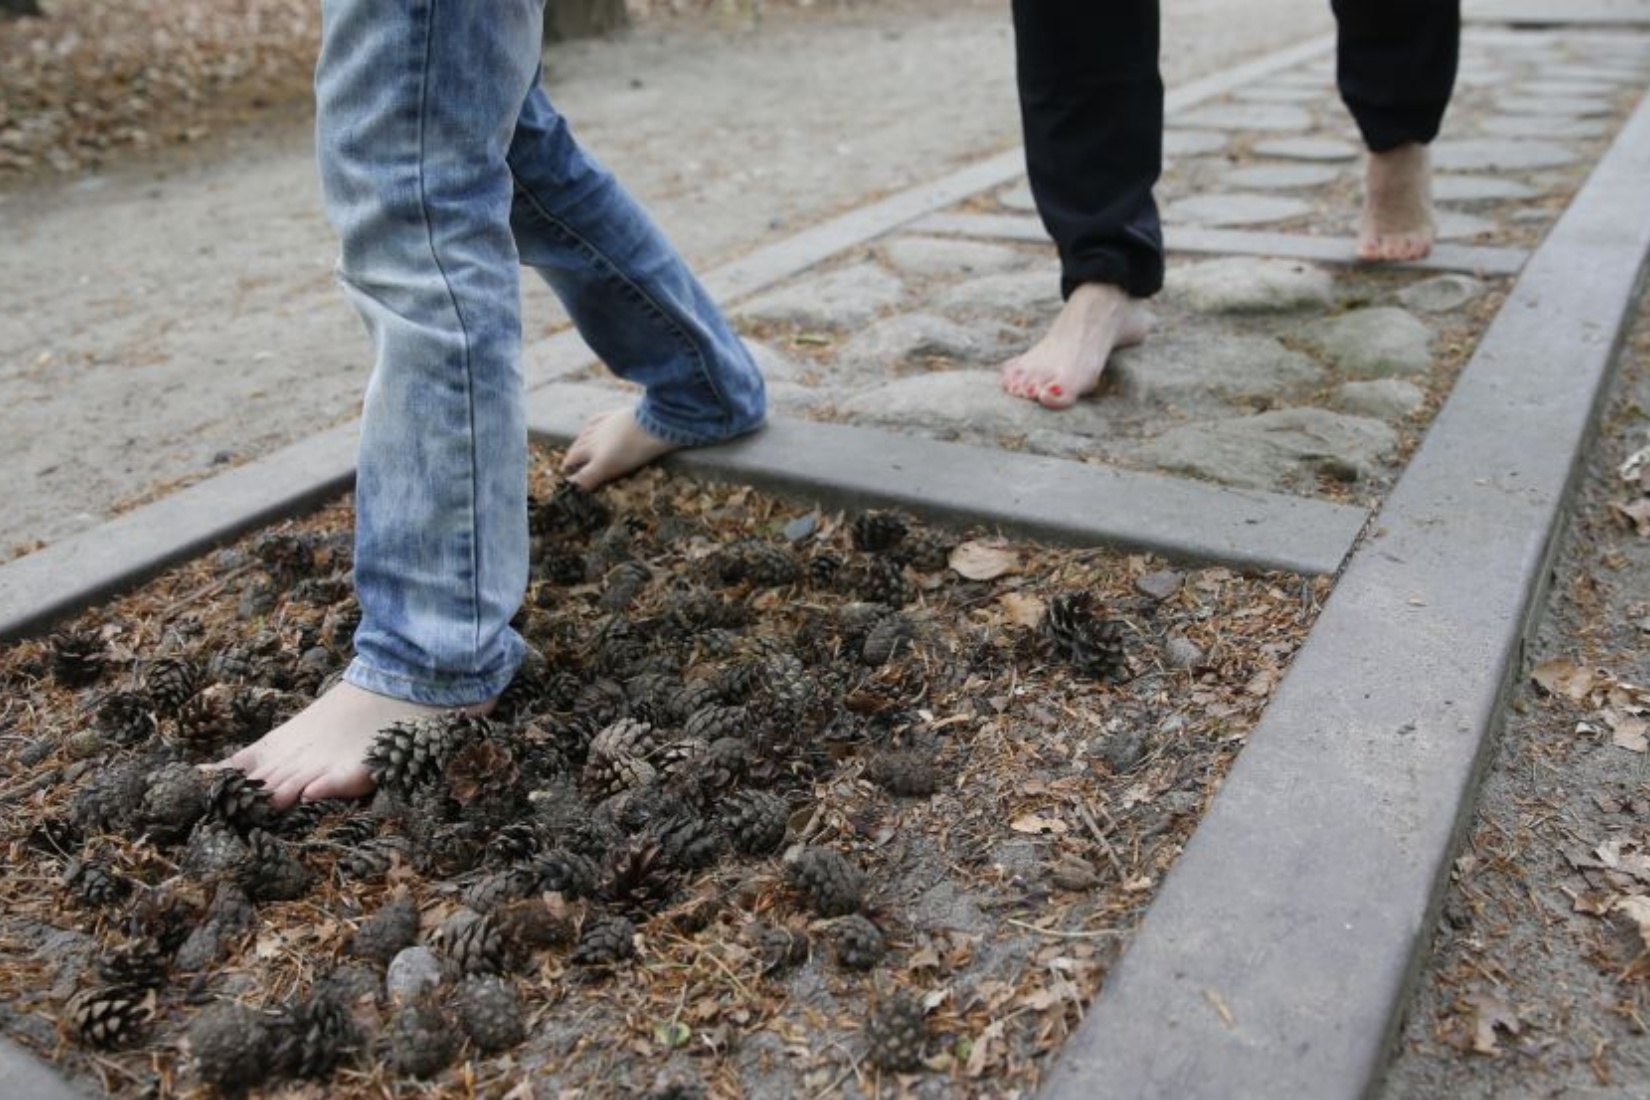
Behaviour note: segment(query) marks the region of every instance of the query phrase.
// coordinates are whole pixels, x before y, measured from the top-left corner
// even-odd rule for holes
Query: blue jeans
[[[364,401],[356,497],[355,585],[363,613],[347,681],[379,694],[441,707],[471,704],[499,695],[519,665],[525,645],[508,624],[522,601],[528,576],[527,437],[522,396],[519,265],[533,266],[560,296],[584,339],[618,375],[646,387],[635,414],[648,433],[686,447],[722,441],[757,428],[766,409],[763,382],[748,353],[676,252],[610,173],[582,151],[540,87],[541,0],[324,0],[322,50],[316,77],[318,154],[328,215],[341,237],[340,278],[370,331],[377,356]]]

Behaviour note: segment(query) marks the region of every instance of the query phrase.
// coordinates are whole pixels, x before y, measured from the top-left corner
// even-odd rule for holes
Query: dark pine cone
[[[602,609],[611,612],[623,611],[632,604],[652,580],[651,570],[643,563],[635,560],[621,562],[609,571],[603,581],[604,589],[597,603]]]
[[[730,706],[712,704],[700,708],[687,718],[683,725],[683,731],[686,736],[708,743],[730,737],[749,741],[753,725],[749,711],[744,706]]]
[[[582,966],[607,966],[635,956],[634,934],[636,930],[631,921],[621,916],[596,920],[586,925],[571,955],[572,963]]]
[[[584,583],[587,575],[586,557],[583,553],[554,544],[546,544],[536,557],[536,573],[551,585],[570,586]]]
[[[284,588],[313,573],[316,567],[315,553],[310,544],[302,537],[288,533],[275,532],[260,537],[251,548],[253,554],[278,585]]]
[[[36,822],[30,827],[25,843],[31,851],[53,858],[72,858],[80,849],[84,841],[84,834],[78,826],[66,818],[49,817]]]
[[[376,881],[388,874],[397,861],[404,865],[416,862],[412,842],[403,836],[388,835],[372,838],[341,853],[335,864],[335,869],[340,878],[347,881],[364,882]]]
[[[903,796],[923,797],[933,794],[939,787],[939,773],[930,754],[913,750],[895,750],[878,755],[867,766],[867,777],[893,794]]]
[[[866,881],[864,872],[832,848],[804,847],[787,858],[786,874],[789,880],[803,895],[810,908],[822,917],[842,916],[858,911],[861,907]]]
[[[51,635],[49,642],[52,673],[58,684],[71,689],[89,686],[103,675],[107,660],[106,646],[98,634],[91,631],[65,631]]]
[[[908,1073],[921,1069],[923,1062],[923,1051],[926,1040],[926,1011],[921,999],[901,990],[874,1012],[866,1027],[869,1061],[882,1070],[895,1073]]]
[[[366,764],[375,784],[392,793],[405,795],[440,782],[446,768],[461,747],[488,734],[490,725],[486,720],[452,712],[394,723],[378,734],[367,754]]]
[[[870,970],[877,966],[886,954],[886,944],[882,933],[878,927],[862,914],[854,913],[839,919],[832,928],[832,935],[838,960],[843,966],[857,970]]]
[[[200,1078],[227,1096],[241,1095],[246,1090],[264,1083],[270,1073],[273,1043],[269,1028],[262,1013],[241,1004],[222,1002],[209,1005],[190,1023],[187,1043]]]
[[[524,1014],[518,990],[513,982],[493,976],[476,976],[465,980],[458,988],[454,1001],[454,1010],[460,1024],[478,1048],[485,1052],[496,1052],[510,1048],[522,1042],[526,1035]]]
[[[105,738],[117,744],[130,745],[146,741],[158,733],[159,723],[146,695],[127,691],[115,691],[104,697],[97,706],[95,725]]]
[[[683,814],[660,824],[656,830],[662,858],[666,866],[676,871],[690,872],[714,865],[722,852],[724,841],[720,832],[707,820],[692,814]]]
[[[250,780],[241,770],[225,768],[215,772],[209,782],[207,794],[207,816],[232,828],[243,835],[252,829],[266,827],[273,815],[269,793],[261,780]]]
[[[661,843],[655,838],[645,834],[629,839],[610,853],[599,895],[604,901],[625,912],[645,917],[663,908],[674,894],[677,880],[665,858]]]
[[[274,1027],[276,1065],[292,1076],[312,1080],[327,1080],[336,1068],[351,1058],[361,1044],[361,1036],[341,992],[329,986],[319,986]]]
[[[596,863],[585,855],[563,849],[555,849],[541,855],[532,862],[531,868],[538,876],[537,891],[558,893],[570,900],[587,897],[594,893],[599,883],[600,871]]]
[[[96,967],[99,978],[109,986],[125,987],[136,990],[157,988],[163,984],[171,963],[172,953],[153,937],[140,936],[123,939],[113,944],[97,958]]]
[[[420,920],[418,908],[409,895],[403,892],[395,895],[376,911],[361,922],[349,946],[350,953],[382,965],[387,965],[400,951],[416,942]]]
[[[904,614],[893,613],[877,621],[866,634],[861,647],[861,658],[864,663],[874,667],[884,665],[910,648],[915,635],[915,627]]]
[[[165,717],[177,717],[185,703],[201,689],[201,678],[198,669],[188,660],[175,657],[161,657],[149,663],[143,676],[143,689],[156,712]]]
[[[758,539],[746,539],[734,543],[717,551],[710,559],[711,568],[722,582],[729,584],[747,583],[756,587],[778,587],[794,583],[801,577],[801,568],[795,556],[786,548]]]
[[[910,524],[905,516],[895,511],[872,511],[858,514],[850,521],[849,531],[854,547],[861,551],[880,554],[892,550],[905,539],[910,529]]]
[[[747,934],[752,946],[762,963],[764,975],[771,975],[803,962],[808,958],[810,944],[807,933],[780,925],[759,921],[751,925]]]
[[[747,855],[764,855],[776,851],[783,845],[789,825],[790,807],[784,799],[765,791],[745,790],[731,794],[720,803],[718,811],[722,826],[735,849]]]
[[[492,917],[460,910],[437,930],[434,937],[436,947],[456,975],[505,973],[512,968],[512,950]]]
[[[72,997],[65,1007],[66,1022],[86,1045],[101,1049],[112,1049],[125,1044],[153,1015],[153,996],[151,991],[124,987],[97,987],[84,990]]]
[[[607,526],[611,519],[611,512],[595,495],[570,482],[563,482],[549,500],[531,509],[531,526],[534,534],[547,536],[580,537]]]
[[[1058,653],[1083,673],[1115,681],[1127,675],[1128,668],[1124,642],[1124,624],[1119,620],[1105,618],[1090,591],[1076,591],[1057,596],[1050,600],[1042,628],[1043,635]]]
[[[185,763],[178,762],[161,765],[147,775],[140,816],[143,828],[160,843],[175,843],[185,838],[197,820],[206,814],[208,802],[208,779],[200,769]]]
[[[186,700],[179,709],[176,718],[177,737],[187,744],[205,748],[239,734],[240,722],[236,709],[236,701],[240,693],[232,684],[214,684],[201,690]]]
[[[76,899],[88,906],[101,908],[118,904],[130,894],[133,887],[131,881],[115,874],[99,862],[76,860],[69,864],[64,877],[64,884]]]
[[[485,845],[485,860],[493,866],[507,866],[531,858],[546,847],[546,838],[540,826],[534,821],[517,821],[505,825],[493,833]]]
[[[453,1022],[433,1003],[416,1001],[400,1008],[391,1019],[388,1028],[388,1059],[392,1070],[398,1074],[422,1078],[432,1077],[448,1066],[457,1052],[458,1043]]]
[[[909,532],[906,538],[888,555],[894,560],[920,572],[931,573],[946,569],[956,545],[955,540],[930,529],[923,528]]]
[[[818,588],[830,588],[835,586],[836,580],[844,565],[842,558],[828,551],[820,550],[809,558],[806,565],[806,575],[809,585]]]
[[[248,853],[246,859],[235,871],[235,883],[254,901],[292,900],[304,896],[311,886],[312,877],[306,865],[286,848],[276,837],[262,830],[254,830],[247,835]]]
[[[863,602],[879,603],[895,609],[902,607],[912,599],[912,587],[901,566],[889,558],[879,557],[867,557],[848,564],[838,575],[838,586]]]

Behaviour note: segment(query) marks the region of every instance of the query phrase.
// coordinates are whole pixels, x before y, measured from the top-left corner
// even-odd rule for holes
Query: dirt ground
[[[146,152],[118,146],[96,171],[0,176],[0,301],[0,464],[10,483],[0,505],[0,560],[84,529],[135,501],[273,450],[355,413],[367,352],[358,322],[332,282],[334,240],[321,212],[312,165],[307,102],[301,98],[245,111],[185,143],[156,141]],[[713,265],[884,193],[934,178],[1018,141],[1009,17],[1002,0],[893,0],[875,3],[769,6],[761,19],[705,14],[651,19],[620,41],[567,44],[548,54],[549,90],[588,146],[615,169],[698,267]],[[1329,28],[1327,6],[1314,0],[1197,0],[1166,11],[1164,64],[1171,86]],[[529,333],[559,324],[560,312],[542,287],[526,287]],[[148,121],[157,135],[191,126]]]

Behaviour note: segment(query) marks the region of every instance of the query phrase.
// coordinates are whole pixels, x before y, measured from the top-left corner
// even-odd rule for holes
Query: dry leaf
[[[1634,529],[1637,536],[1641,538],[1650,538],[1650,498],[1641,498],[1628,504],[1612,502],[1610,506],[1612,511]]]
[[[1016,592],[1009,592],[1000,597],[1000,602],[1010,621],[1017,625],[1028,628],[1033,628],[1039,625],[1046,613],[1046,604],[1039,597]]]
[[[1021,565],[1018,554],[1008,548],[1006,542],[1000,539],[985,539],[966,542],[956,547],[950,555],[949,564],[954,571],[967,579],[980,581],[992,579],[1020,571]]]
[[[1644,753],[1650,746],[1647,736],[1650,732],[1650,722],[1635,716],[1624,715],[1608,710],[1604,712],[1606,722],[1610,725],[1612,732],[1612,741],[1618,747],[1637,753]]]
[[[1513,1007],[1505,1001],[1490,994],[1476,994],[1468,997],[1467,1001],[1474,1011],[1474,1029],[1471,1049],[1479,1054],[1494,1055],[1500,1053],[1497,1043],[1497,1027],[1512,1035],[1518,1035],[1521,1025]]]
[[[1580,701],[1586,698],[1593,688],[1595,674],[1593,670],[1580,667],[1569,661],[1561,658],[1555,658],[1540,663],[1531,672],[1531,680],[1551,695],[1561,695],[1574,701]]]
[[[1611,907],[1613,911],[1622,913],[1635,923],[1638,932],[1647,949],[1650,949],[1650,897],[1639,895],[1632,895],[1618,898]]]
[[[1010,828],[1018,832],[1036,835],[1061,835],[1068,831],[1068,827],[1063,821],[1053,817],[1033,813],[1023,815],[1010,823]]]

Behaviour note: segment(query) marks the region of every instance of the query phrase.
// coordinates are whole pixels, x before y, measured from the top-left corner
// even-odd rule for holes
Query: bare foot
[[[1356,256],[1363,261],[1412,261],[1426,257],[1432,249],[1435,231],[1430,194],[1431,176],[1429,149],[1425,144],[1410,143],[1387,151],[1369,154],[1366,172],[1366,192]]]
[[[1142,302],[1129,296],[1122,288],[1111,284],[1085,283],[1073,292],[1048,332],[1033,348],[1001,366],[1001,386],[1009,394],[1037,401],[1049,408],[1066,408],[1096,388],[1113,350],[1142,343],[1149,333],[1153,318]]]
[[[368,794],[374,787],[364,761],[376,735],[393,722],[455,709],[421,705],[380,695],[340,682],[288,721],[218,764],[236,768],[267,785],[273,805],[282,809],[302,799],[349,798]],[[465,709],[479,714],[491,710],[491,702]]]
[[[588,491],[624,476],[674,450],[676,446],[648,433],[640,424],[631,410],[614,410],[591,417],[566,452],[561,468],[571,482]]]

